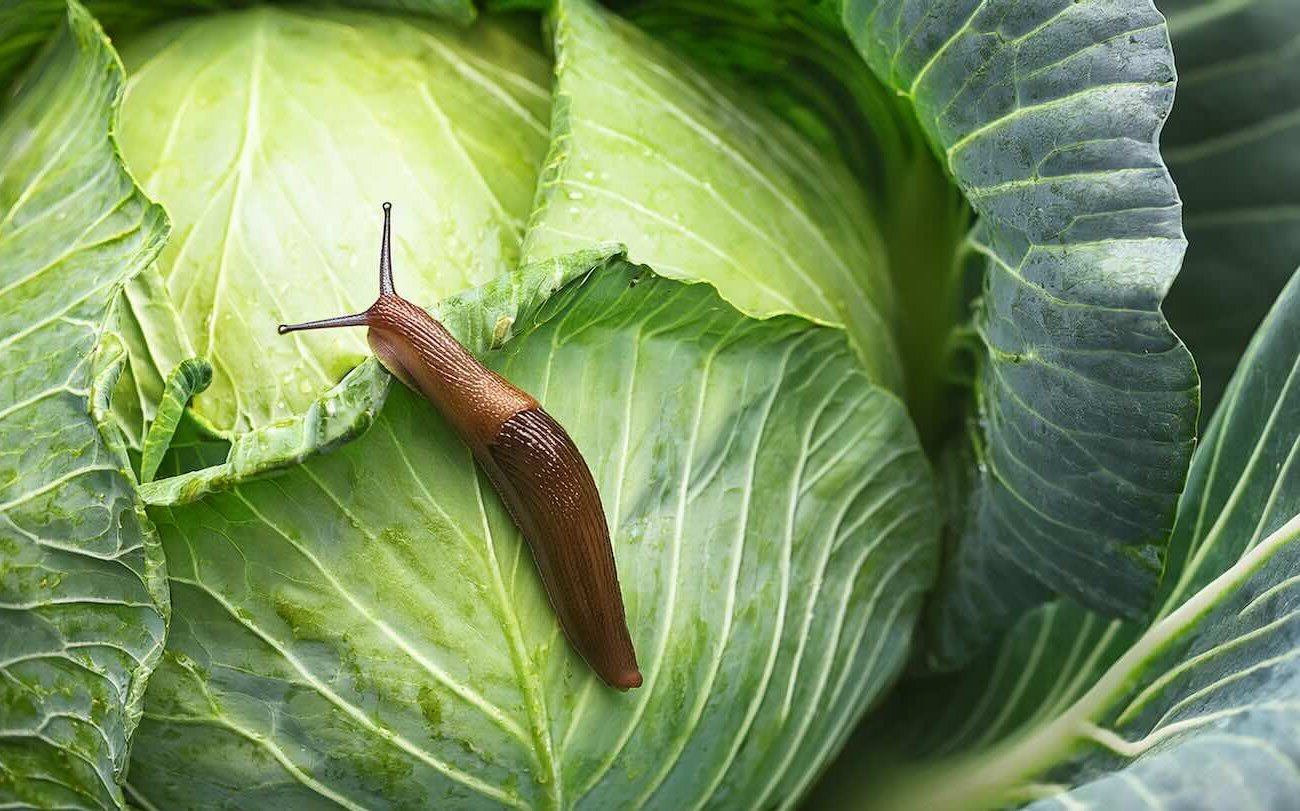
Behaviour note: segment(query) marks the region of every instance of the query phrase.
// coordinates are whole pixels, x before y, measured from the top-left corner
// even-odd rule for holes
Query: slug
[[[300,330],[368,326],[368,343],[383,366],[405,384],[429,400],[455,430],[489,478],[529,546],[562,629],[574,648],[607,684],[622,691],[641,686],[642,681],[629,632],[605,515],[593,476],[570,436],[531,396],[482,365],[438,320],[394,292],[391,263],[391,204],[385,203],[380,259],[379,297],[367,310],[355,314],[278,327],[279,334]]]

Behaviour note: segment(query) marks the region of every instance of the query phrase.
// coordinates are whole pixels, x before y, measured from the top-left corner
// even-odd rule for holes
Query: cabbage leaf
[[[1204,0],[1159,0],[1158,5],[1167,16],[1180,72],[1177,100],[1162,138],[1162,150],[1185,205],[1184,224],[1189,242],[1187,256],[1166,305],[1172,325],[1193,351],[1202,380],[1205,417],[1218,400],[1254,331],[1300,261],[1300,98],[1300,16],[1291,0],[1260,0],[1227,4]]]
[[[692,61],[693,71],[712,77],[715,88],[750,110],[764,105],[792,127],[819,156],[818,182],[837,189],[844,168],[851,172],[858,190],[852,205],[866,205],[866,216],[879,234],[895,302],[894,338],[904,373],[904,401],[928,451],[940,447],[961,421],[961,405],[969,396],[969,365],[963,340],[954,340],[970,318],[969,300],[975,268],[964,238],[970,224],[969,206],[934,156],[908,102],[867,70],[828,6],[760,0],[651,0],[614,3],[620,16]],[[615,109],[601,109],[597,120],[620,117]],[[614,165],[617,151],[604,150],[602,159]],[[719,130],[730,130],[720,118]]]
[[[398,248],[406,258],[399,287],[415,301],[435,301],[513,269],[548,135],[547,66],[540,53],[504,26],[485,21],[467,32],[420,20],[340,11],[289,11],[268,7],[161,26],[129,42],[123,57],[129,69],[122,128],[123,152],[146,192],[161,202],[178,225],[158,263],[165,300],[153,289],[131,288],[132,310],[160,378],[181,358],[199,354],[214,366],[213,384],[193,402],[192,413],[219,435],[232,436],[300,413],[370,352],[360,331],[294,334],[291,339],[275,339],[275,324],[363,309],[375,296],[373,266],[374,213],[384,199],[394,202]]]
[[[124,359],[111,304],[126,279],[152,261],[168,232],[164,213],[140,192],[118,158],[112,136],[123,79],[122,66],[95,21],[75,2],[0,119],[0,332],[0,547],[0,805],[11,807],[119,807],[130,736],[140,718],[146,681],[162,653],[169,605],[161,548],[138,495],[124,448],[106,413],[108,393]]]
[[[847,329],[871,378],[896,391],[902,389],[903,373],[894,335],[895,310],[886,257],[865,197],[844,165],[816,152],[781,120],[723,83],[701,74],[692,64],[591,0],[562,0],[552,11],[556,58],[556,92],[552,140],[523,251],[531,262],[612,240],[627,245],[630,258],[674,279],[711,282],[737,309],[760,318],[786,312]]]
[[[364,436],[268,480],[247,481],[187,504],[153,510],[169,558],[176,615],[164,662],[152,683],[131,770],[131,791],[154,806],[221,804],[237,787],[241,802],[311,804],[325,798],[349,808],[388,802],[445,808],[491,804],[514,806],[754,805],[798,794],[862,711],[898,673],[937,560],[937,532],[928,465],[900,402],[865,378],[842,332],[793,317],[752,320],[727,305],[710,287],[666,280],[615,256],[564,288],[531,317],[522,311],[515,336],[486,357],[493,368],[535,394],[570,431],[594,471],[610,519],[621,581],[647,684],[625,695],[604,688],[563,640],[517,532],[461,444],[427,403],[398,387]],[[497,317],[479,306],[481,331]]]
[[[1106,622],[1070,604],[1049,605],[1019,625],[996,659],[929,685],[915,685],[891,699],[897,708],[862,736],[876,744],[872,761],[894,764],[899,772],[880,775],[872,799],[880,808],[952,808],[990,807],[1042,797],[1032,808],[1123,808],[1140,806],[1283,808],[1300,792],[1296,692],[1300,687],[1300,601],[1296,588],[1300,566],[1300,277],[1297,273],[1252,341],[1194,459],[1188,486],[1181,501],[1159,608],[1150,624]]]
[[[1196,373],[1189,353],[1170,330],[1159,308],[1184,252],[1178,197],[1159,153],[1157,136],[1172,102],[1175,74],[1164,21],[1148,2],[1059,0],[1030,4],[999,0],[850,0],[844,6],[844,25],[877,76],[912,99],[921,126],[980,219],[970,239],[988,264],[976,325],[985,346],[969,438],[975,474],[931,618],[931,667],[957,667],[1026,611],[1058,594],[1106,614],[1135,618],[1150,607],[1193,443],[1198,404]]]

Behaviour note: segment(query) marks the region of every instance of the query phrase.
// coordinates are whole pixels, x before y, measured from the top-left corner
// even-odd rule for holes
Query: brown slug
[[[643,684],[627,625],[606,518],[592,474],[567,432],[528,394],[485,367],[436,320],[424,310],[396,294],[391,277],[391,204],[383,203],[384,223],[381,247],[379,297],[365,312],[277,328],[280,334],[298,330],[368,326],[368,342],[382,364],[402,382],[429,400],[452,426],[485,472],[529,545],[551,603],[570,643],[608,685],[625,691]]]

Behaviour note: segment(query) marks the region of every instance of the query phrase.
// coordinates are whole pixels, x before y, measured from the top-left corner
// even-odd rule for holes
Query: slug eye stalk
[[[391,213],[392,207],[390,201],[382,204],[384,215],[383,230],[381,244],[379,290],[380,299],[388,295],[396,296],[391,261]],[[293,324],[280,324],[277,329],[278,334],[284,335],[290,332],[341,327],[370,326],[369,315],[374,306],[369,309],[358,313]]]
[[[395,292],[391,264],[391,205],[385,202],[380,261],[379,297],[365,312],[278,327],[278,332],[361,326],[369,327],[368,341],[381,363],[404,383],[427,398],[447,420],[487,474],[529,546],[562,629],[576,650],[608,685],[623,690],[639,687],[642,682],[628,628],[607,523],[593,476],[569,434],[532,397],[485,367],[433,317]]]

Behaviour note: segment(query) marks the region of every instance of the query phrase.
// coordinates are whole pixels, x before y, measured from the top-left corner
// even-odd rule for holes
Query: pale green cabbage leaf
[[[787,312],[847,328],[872,379],[896,391],[902,386],[903,372],[894,337],[895,308],[883,248],[865,199],[845,169],[827,161],[767,110],[739,99],[631,25],[588,0],[562,0],[552,13],[556,55],[554,135],[524,247],[526,258],[535,261],[610,240],[626,244],[631,258],[675,279],[710,281],[731,304],[759,318]]]
[[[148,356],[162,375],[183,358],[200,354],[214,366],[213,384],[193,401],[193,413],[218,433],[229,436],[299,413],[369,353],[361,331],[295,334],[291,339],[267,340],[278,323],[362,309],[373,299],[374,213],[385,199],[396,206],[397,248],[406,259],[401,290],[416,301],[432,301],[484,282],[516,265],[537,171],[548,142],[547,67],[539,52],[504,27],[486,21],[466,33],[428,21],[341,12],[261,9],[160,26],[122,49],[130,73],[123,105],[122,149],[145,191],[165,205],[177,226],[159,260],[159,284],[132,286],[129,296]]]

